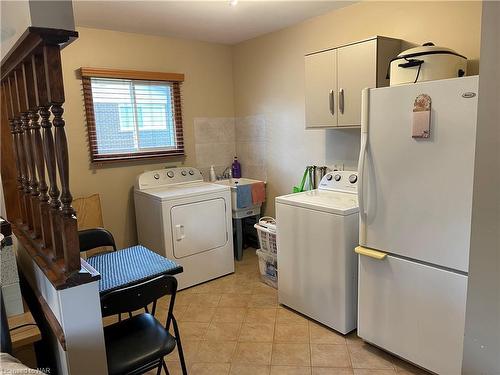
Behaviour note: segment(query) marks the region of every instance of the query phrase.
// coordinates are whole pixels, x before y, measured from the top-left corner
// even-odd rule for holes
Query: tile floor
[[[243,262],[236,262],[235,273],[182,291],[178,293],[174,313],[179,323],[181,338],[189,374],[194,375],[378,375],[426,374],[425,372],[360,340],[354,332],[345,337],[312,321],[301,315],[278,304],[276,290],[260,282],[256,255],[253,249],[245,249]],[[177,351],[166,357],[168,369],[171,375],[181,374]],[[156,318],[166,319],[166,301],[161,301]],[[155,370],[147,374],[156,374]]]

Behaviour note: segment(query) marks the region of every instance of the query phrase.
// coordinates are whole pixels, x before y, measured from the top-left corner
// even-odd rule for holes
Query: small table
[[[164,274],[173,275],[183,272],[182,266],[140,245],[136,245],[131,247],[116,251],[93,256],[87,259],[88,263],[102,275],[99,281],[99,289],[101,297],[106,294],[115,290],[142,282]]]
[[[12,346],[13,349],[17,349],[24,346],[31,344],[37,341],[41,340],[41,334],[39,329],[33,317],[29,311],[22,314],[12,316],[8,317],[8,322],[11,336]]]
[[[41,333],[31,313],[28,311],[24,313],[8,317],[8,321],[10,332],[12,345],[13,355],[24,364],[30,367],[35,368],[37,365],[37,352],[35,344],[41,340]]]

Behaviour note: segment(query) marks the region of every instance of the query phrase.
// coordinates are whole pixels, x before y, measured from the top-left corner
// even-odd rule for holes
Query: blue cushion
[[[86,261],[101,274],[101,278],[99,282],[99,289],[100,293],[108,292],[163,274],[168,274],[172,275],[182,272],[182,266],[140,245],[138,245],[116,251],[94,256]]]

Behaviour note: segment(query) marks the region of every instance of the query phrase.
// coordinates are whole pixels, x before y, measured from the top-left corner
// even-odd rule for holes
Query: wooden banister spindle
[[[44,63],[47,82],[47,90],[53,116],[53,124],[55,128],[55,147],[57,164],[61,186],[61,196],[62,208],[61,213],[64,256],[66,272],[70,274],[79,271],[81,267],[79,245],[79,241],[77,231],[77,224],[75,212],[71,205],[72,201],[72,197],[69,186],[69,161],[67,140],[64,127],[65,122],[62,116],[64,111],[62,106],[65,102],[61,60],[59,46],[54,46],[48,45],[44,47]]]
[[[17,94],[15,88],[15,81],[12,75],[7,78],[7,82],[9,95],[9,101],[11,110],[9,119],[14,142],[17,159],[19,166],[18,173],[17,184],[19,200],[21,211],[21,218],[22,226],[27,225],[27,210],[24,198],[24,181],[25,177],[24,162],[24,156],[21,147],[20,134],[16,114],[18,113],[17,98]]]
[[[60,104],[57,103],[52,105],[53,123],[55,130],[56,156],[60,180],[61,180],[62,191],[61,193],[62,211],[64,215],[69,216],[76,214],[71,205],[72,201],[72,196],[69,189],[69,170],[68,151],[66,135],[64,130],[65,122],[62,116],[64,110]]]
[[[35,159],[39,181],[39,213],[41,220],[41,234],[43,247],[47,248],[52,245],[52,240],[50,216],[50,211],[48,190],[48,186],[45,179],[45,160],[42,136],[41,137],[40,125],[37,114],[36,120],[32,121],[33,143],[33,147],[36,155]],[[43,56],[37,55],[32,55],[31,63],[34,86],[35,100],[36,110],[40,112],[44,110],[42,103],[48,103],[47,91],[46,86],[43,62]],[[42,123],[44,121],[49,122],[50,129],[50,122],[48,118],[42,119]],[[48,114],[48,105],[45,109]]]
[[[21,167],[20,169],[19,154],[17,136],[16,131],[17,133],[16,125],[14,119],[14,113],[13,104],[10,86],[8,78],[2,85],[4,105],[5,111],[6,111],[12,136],[13,144],[14,157],[16,166],[17,176],[17,185],[18,201],[20,209],[20,218],[21,223],[25,220],[23,215],[27,213],[23,204],[22,193],[23,189],[22,182]]]
[[[31,194],[30,201],[32,209],[32,216],[33,228],[35,237],[42,237],[41,226],[41,220],[38,195],[40,195],[39,185],[36,168],[38,155],[37,156],[34,133],[34,129],[39,126],[38,121],[39,117],[37,107],[35,93],[35,85],[31,60],[28,60],[22,64],[22,68],[24,87],[26,105],[28,112],[29,125],[27,131],[28,143],[28,147],[30,151],[31,158],[29,167],[30,169],[31,181],[30,179]]]
[[[22,131],[23,129],[22,140],[25,156],[26,163],[27,179],[25,187],[25,198],[27,207],[29,228],[33,231],[31,235],[36,238],[34,219],[33,221],[33,210],[31,198],[31,194],[33,190],[33,185],[36,178],[34,164],[32,154],[31,141],[29,125],[29,117],[25,83],[22,64],[19,69],[15,71],[16,83],[18,94]]]
[[[27,160],[24,142],[24,130],[22,125],[20,104],[18,86],[17,77],[17,73],[15,70],[9,78],[11,86],[11,90],[13,102],[14,114],[14,123],[15,125],[19,156],[19,160],[21,169],[22,198],[24,210],[24,220],[23,222],[28,230],[32,229],[31,220],[31,208],[27,199],[30,193]]]

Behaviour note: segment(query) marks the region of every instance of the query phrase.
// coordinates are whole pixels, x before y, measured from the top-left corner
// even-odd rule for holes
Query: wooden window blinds
[[[81,68],[81,70],[91,161],[95,163],[184,155],[181,85],[184,79],[184,74],[86,68]]]

